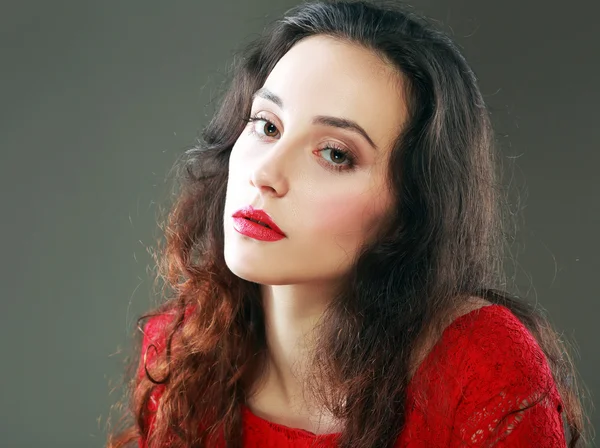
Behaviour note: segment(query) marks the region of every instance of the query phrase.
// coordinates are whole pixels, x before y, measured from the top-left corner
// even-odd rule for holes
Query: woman
[[[169,301],[147,316],[137,374],[132,382],[132,411],[136,422],[109,442],[114,448],[133,443],[143,447],[285,446],[396,447],[565,447],[564,417],[570,432],[569,447],[580,446],[583,420],[573,368],[561,342],[544,317],[530,305],[495,288],[503,284],[501,261],[503,229],[490,123],[475,76],[450,40],[418,17],[398,7],[379,7],[363,2],[317,2],[298,6],[240,54],[231,86],[197,147],[187,152],[179,165],[180,192],[167,219],[160,268],[173,293]]]

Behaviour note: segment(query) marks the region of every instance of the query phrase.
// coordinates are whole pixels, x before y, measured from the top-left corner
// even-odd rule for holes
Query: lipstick
[[[287,237],[264,210],[255,209],[251,206],[247,206],[235,212],[232,216],[234,229],[241,234],[261,241],[277,241]]]

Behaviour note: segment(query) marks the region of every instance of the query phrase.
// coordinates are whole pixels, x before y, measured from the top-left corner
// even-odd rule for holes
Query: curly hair
[[[361,251],[338,296],[327,309],[321,324],[313,361],[314,390],[326,407],[345,422],[338,446],[360,448],[391,447],[405,419],[404,403],[413,352],[422,333],[441,330],[449,314],[473,295],[507,307],[533,333],[547,359],[563,401],[571,448],[584,441],[584,414],[573,364],[567,347],[539,308],[506,291],[507,277],[504,271],[504,247],[510,226],[507,212],[508,196],[501,182],[500,165],[488,112],[477,83],[476,76],[450,38],[405,6],[383,2],[317,1],[295,6],[240,52],[233,62],[231,84],[197,144],[183,154],[174,167],[176,195],[161,225],[164,235],[155,254],[159,278],[164,282],[164,303],[138,320],[138,328],[149,316],[168,315],[166,351],[150,366],[145,365],[146,353],[142,353],[142,375],[133,375],[128,385],[130,423],[109,438],[109,448],[121,448],[148,436],[148,447],[214,447],[222,430],[228,447],[241,447],[241,415],[239,407],[264,368],[266,345],[259,286],[234,275],[225,264],[223,219],[230,151],[249,120],[252,94],[260,88],[280,58],[295,44],[308,36],[325,35],[369,49],[389,62],[405,78],[409,117],[394,143],[387,175],[394,194],[394,208],[377,237]],[[150,400],[159,387],[162,393],[151,435],[146,424]]]

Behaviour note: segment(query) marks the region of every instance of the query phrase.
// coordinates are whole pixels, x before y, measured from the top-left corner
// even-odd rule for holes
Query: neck
[[[265,376],[259,389],[264,406],[284,406],[284,409],[311,410],[310,398],[305,396],[303,385],[308,378],[314,346],[314,330],[333,295],[332,287],[310,284],[312,285],[290,285],[262,286],[262,296],[265,321],[265,330],[268,353]]]

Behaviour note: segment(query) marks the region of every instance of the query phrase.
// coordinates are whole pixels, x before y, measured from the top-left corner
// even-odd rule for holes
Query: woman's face
[[[249,122],[231,151],[224,219],[225,261],[232,272],[241,278],[261,284],[280,285],[337,281],[351,268],[361,247],[373,234],[392,205],[392,194],[388,187],[387,166],[393,143],[400,132],[406,116],[406,108],[399,75],[368,50],[324,36],[312,36],[297,43],[278,62],[253,100],[251,114],[257,120]],[[255,226],[242,216],[232,217],[235,212],[248,206],[265,211],[286,236]]]

